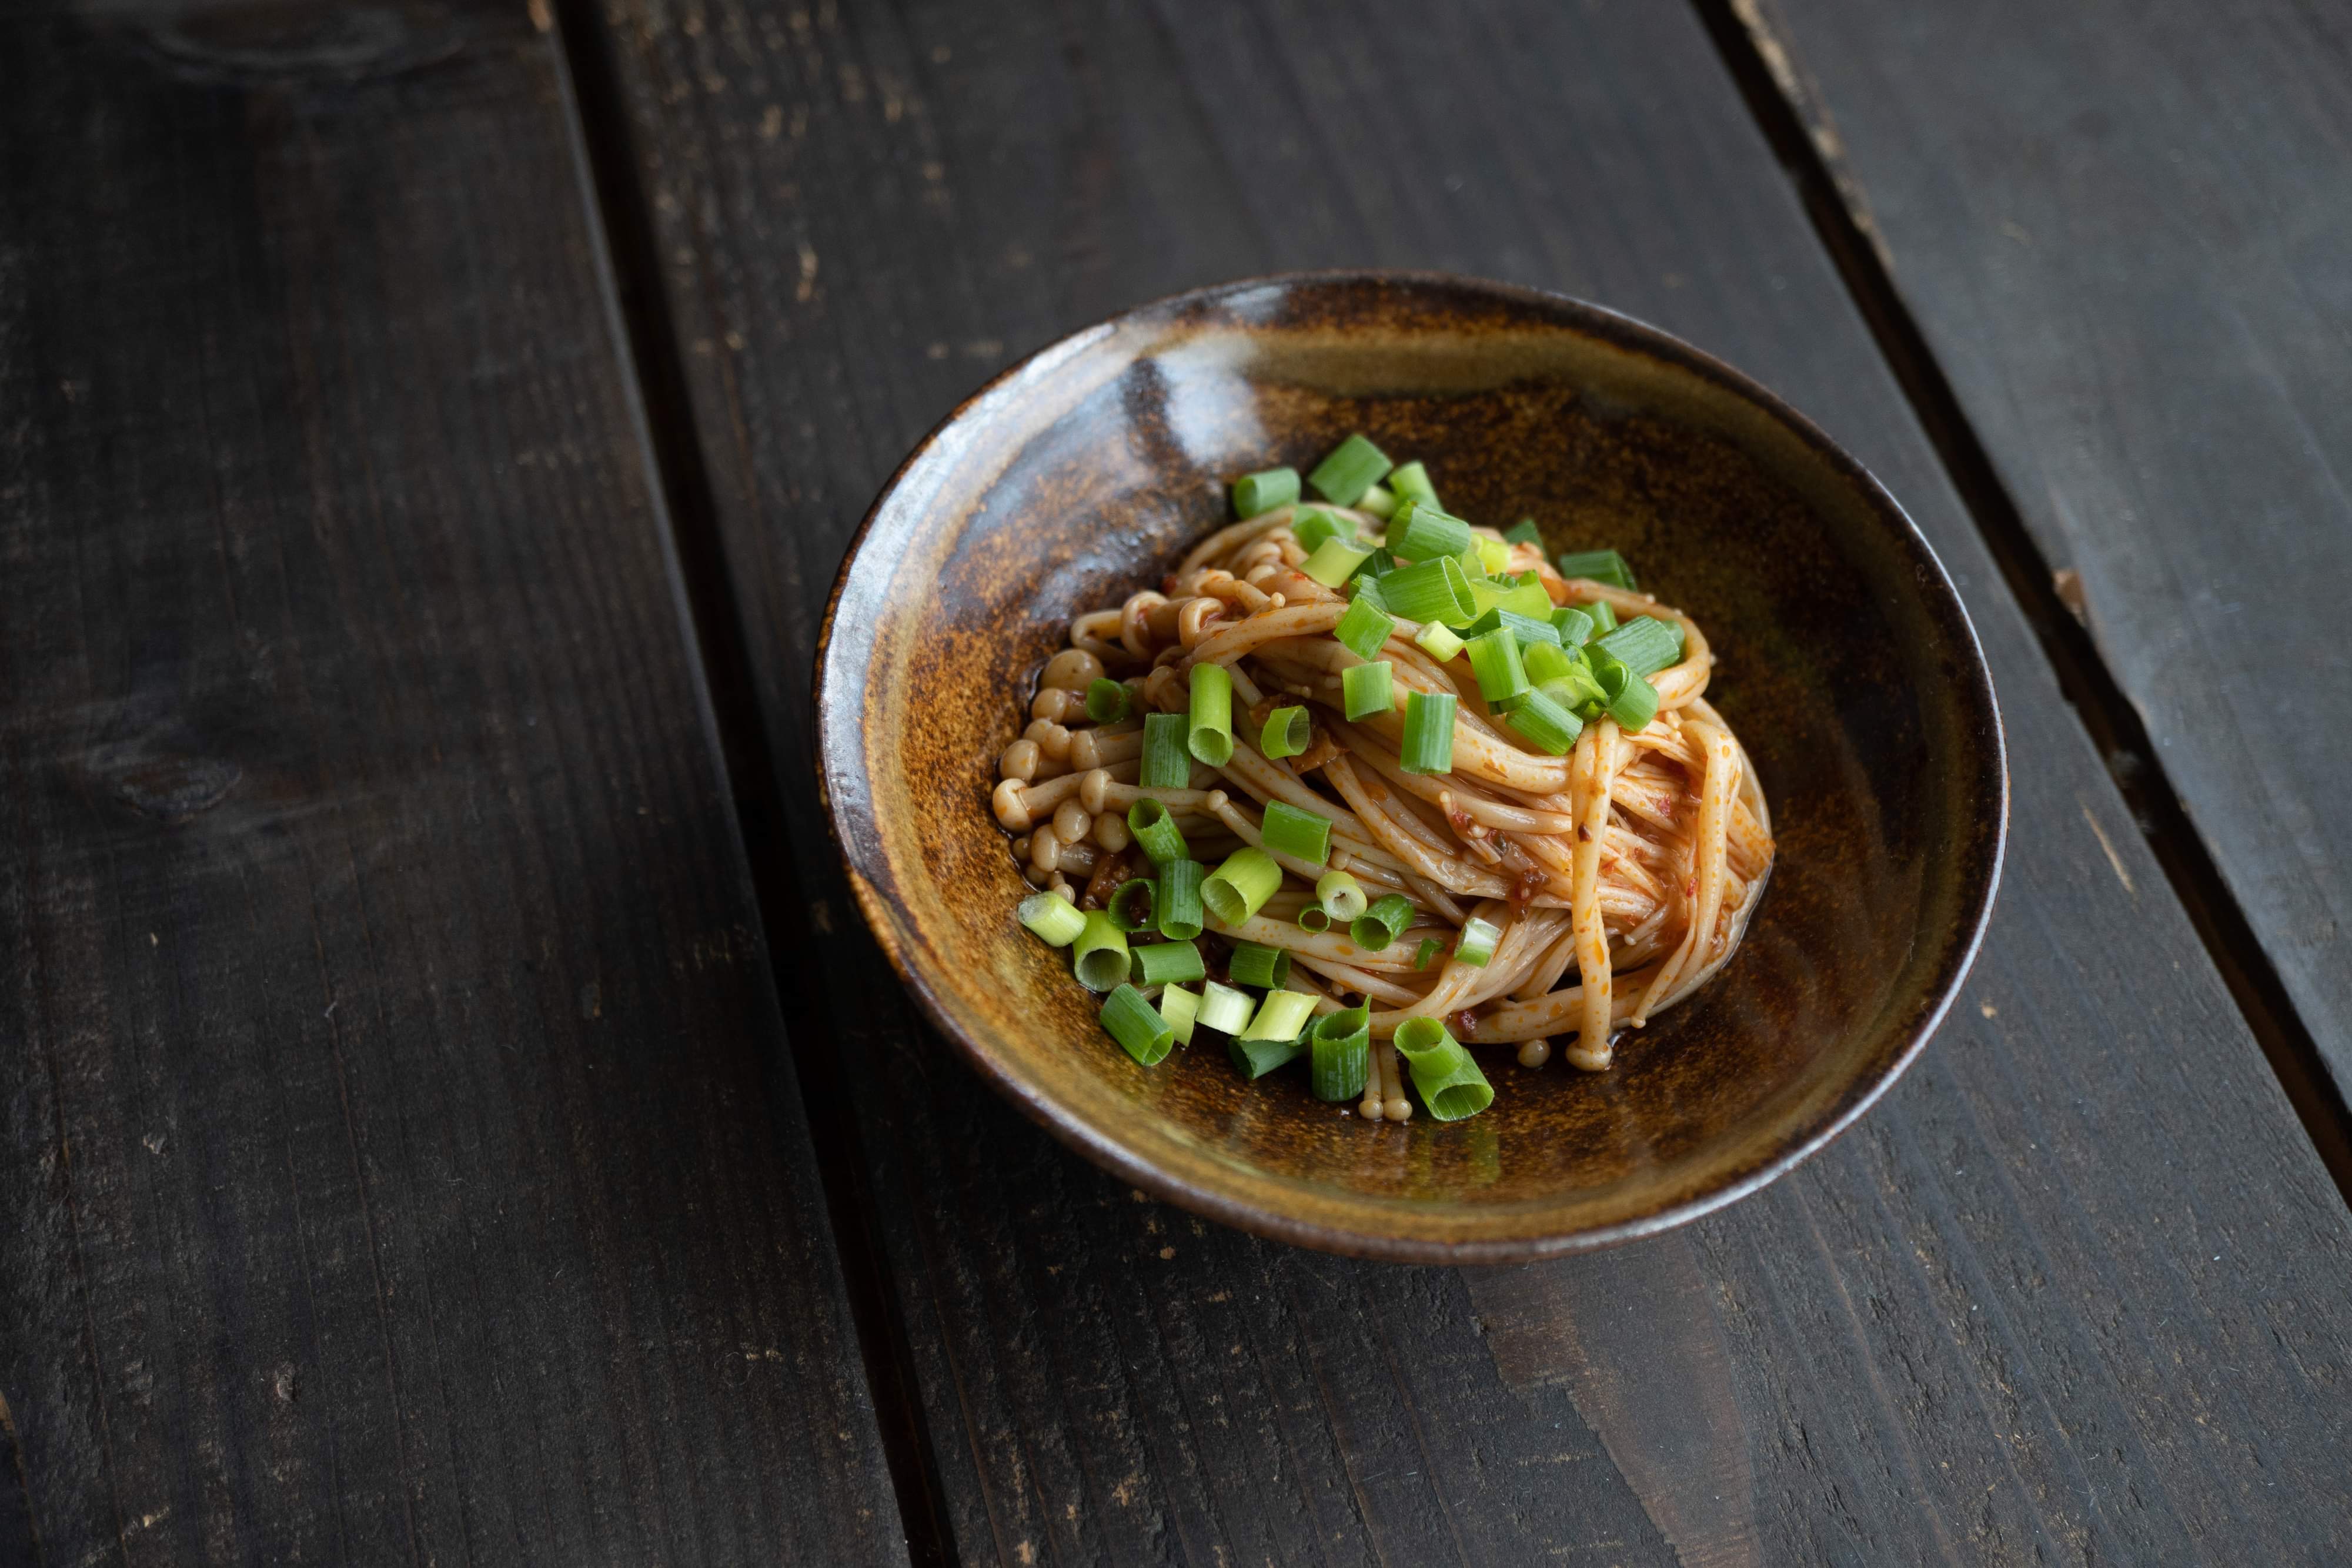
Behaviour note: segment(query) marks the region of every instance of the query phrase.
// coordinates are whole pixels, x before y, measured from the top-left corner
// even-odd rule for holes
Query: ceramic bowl
[[[1531,1260],[1656,1232],[1750,1193],[1825,1143],[1883,1093],[1927,1040],[1972,959],[1995,891],[2006,824],[2006,773],[1995,696],[1966,614],[1928,545],[1881,486],[1818,429],[1745,376],[1666,334],[1597,307],[1517,287],[1423,275],[1320,273],[1235,283],[1149,304],[1049,347],[988,383],[918,446],[879,496],[843,568],[825,622],[816,690],[823,788],[852,882],[870,925],[931,1019],[988,1083],[1122,1181],[1222,1221],[1283,1240],[1364,1257],[1454,1262]],[[1099,1030],[1097,999],[1013,915],[1025,889],[988,804],[997,757],[1024,725],[1034,677],[1079,610],[1115,605],[1226,519],[1229,478],[1280,463],[1301,469],[1358,429],[1391,455],[1424,459],[1452,510],[1478,521],[1538,517],[1552,549],[1617,547],[1651,591],[1699,619],[1719,657],[1710,694],[1751,752],[1773,810],[1779,861],[1741,950],[1701,993],[1624,1039],[1609,1073],[1521,1070],[1507,1051],[1486,1051],[1495,1104],[1465,1123],[1370,1124],[1310,1097],[1302,1071],[1244,1084],[1213,1048],[1141,1069]]]

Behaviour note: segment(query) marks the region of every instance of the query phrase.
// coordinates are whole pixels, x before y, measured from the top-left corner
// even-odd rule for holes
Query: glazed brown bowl
[[[1593,306],[1520,288],[1423,275],[1320,273],[1234,284],[1147,305],[1044,350],[975,393],[915,450],[878,497],[843,569],[825,622],[817,687],[822,787],[865,915],[931,1019],[989,1082],[1067,1143],[1138,1187],[1249,1231],[1339,1252],[1417,1261],[1506,1261],[1587,1249],[1669,1228],[1753,1191],[1828,1141],[1890,1085],[1937,1023],[1974,954],[1997,883],[2006,823],[2006,775],[1996,702],[1971,627],[1935,555],[1884,488],[1816,428],[1746,377],[1664,333]],[[1034,674],[1079,611],[1115,605],[1227,518],[1226,481],[1280,462],[1304,470],[1351,430],[1427,464],[1452,509],[1478,521],[1538,517],[1552,549],[1618,547],[1661,598],[1697,617],[1719,657],[1710,695],[1750,750],[1774,813],[1779,862],[1741,950],[1702,992],[1623,1040],[1611,1072],[1518,1069],[1507,1051],[1487,1053],[1493,1108],[1460,1124],[1372,1124],[1312,1098],[1299,1071],[1244,1084],[1217,1050],[1181,1051],[1141,1069],[1100,1030],[1097,999],[1013,915],[1026,890],[988,805],[998,756],[1024,725]]]

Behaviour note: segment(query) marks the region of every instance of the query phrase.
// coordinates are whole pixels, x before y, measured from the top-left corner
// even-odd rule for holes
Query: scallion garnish
[[[1103,910],[1085,914],[1084,927],[1074,945],[1074,969],[1081,983],[1096,992],[1107,992],[1125,980],[1130,968],[1127,938]]]
[[[1299,495],[1299,476],[1294,468],[1278,467],[1245,476],[1235,482],[1232,489],[1236,517],[1246,519],[1276,508],[1296,503]]]
[[[1482,1112],[1493,1102],[1493,1092],[1476,1063],[1438,1019],[1424,1017],[1409,1019],[1399,1026],[1394,1037],[1395,1047],[1407,1062],[1415,1086],[1433,1118],[1442,1121],[1460,1120]]]
[[[1200,895],[1208,911],[1226,925],[1238,925],[1253,917],[1281,883],[1282,868],[1264,850],[1246,846],[1228,857],[1201,885]]]
[[[1190,682],[1190,707],[1187,716],[1186,747],[1192,758],[1211,767],[1221,767],[1230,759],[1234,749],[1231,717],[1232,683],[1230,672],[1221,664],[1204,661],[1192,664]]]
[[[1276,800],[1266,804],[1260,829],[1265,850],[1319,866],[1328,861],[1332,822],[1328,817]]]
[[[1186,715],[1156,713],[1146,715],[1139,784],[1145,789],[1185,789],[1190,782],[1191,762],[1186,745],[1188,723]]]
[[[1201,1000],[1200,996],[1180,985],[1171,985],[1164,988],[1159,999],[1159,1009],[1162,1018],[1170,1025],[1176,1042],[1188,1047],[1192,1044]]]
[[[1306,709],[1298,705],[1275,708],[1268,716],[1260,736],[1260,750],[1267,758],[1276,759],[1300,755],[1307,748],[1311,736],[1311,725]]]
[[[1594,625],[1593,617],[1583,609],[1572,606],[1561,606],[1553,610],[1549,618],[1564,647],[1572,648],[1580,646],[1591,638]]]
[[[1291,962],[1287,949],[1244,941],[1235,944],[1228,963],[1229,975],[1235,984],[1267,988],[1279,987],[1287,979]]]
[[[1386,544],[1396,555],[1419,563],[1441,558],[1457,558],[1472,548],[1475,535],[1467,522],[1441,511],[1433,502],[1414,500],[1401,502],[1389,525]]]
[[[1384,521],[1391,515],[1398,500],[1390,489],[1376,484],[1367,488],[1356,503],[1357,508]]]
[[[1481,635],[1500,629],[1509,629],[1525,651],[1542,645],[1559,648],[1560,642],[1559,632],[1548,616],[1538,618],[1497,607],[1488,609],[1464,629],[1465,636]]]
[[[1557,643],[1528,643],[1522,642],[1522,662],[1530,684],[1539,687],[1547,682],[1566,678],[1575,667],[1576,660]]]
[[[1310,1091],[1325,1103],[1339,1103],[1360,1096],[1368,1079],[1370,1040],[1368,1007],[1358,1006],[1316,1019],[1310,1032]]]
[[[1331,923],[1331,915],[1319,904],[1308,904],[1301,908],[1296,922],[1302,929],[1314,933],[1318,933],[1328,930]]]
[[[1370,557],[1370,549],[1333,538],[1323,539],[1299,569],[1303,574],[1323,585],[1336,590],[1344,585]]]
[[[1492,922],[1474,915],[1465,921],[1460,929],[1453,956],[1455,960],[1471,967],[1484,967],[1489,963],[1501,936],[1501,929]]]
[[[1608,632],[1617,627],[1618,622],[1612,607],[1606,601],[1594,601],[1582,607],[1592,620],[1594,636]]]
[[[1434,507],[1439,504],[1439,498],[1429,478],[1424,465],[1416,460],[1398,466],[1388,476],[1388,484],[1401,506],[1406,499],[1418,499]]]
[[[1165,942],[1134,947],[1130,952],[1136,977],[1144,986],[1203,980],[1207,972],[1198,947],[1192,942]]]
[[[1628,735],[1640,732],[1654,716],[1658,704],[1656,690],[1646,679],[1634,674],[1623,662],[1597,643],[1583,650],[1593,674],[1601,689],[1607,711]]]
[[[1386,476],[1393,466],[1390,459],[1362,434],[1352,434],[1328,455],[1308,476],[1308,484],[1320,495],[1336,505],[1353,507],[1368,488]]]
[[[1052,892],[1041,892],[1024,898],[1016,910],[1022,924],[1052,947],[1066,947],[1077,938],[1085,928],[1085,917],[1071,902]]]
[[[1303,992],[1276,989],[1267,992],[1241,1039],[1297,1042],[1314,1009],[1315,997]]]
[[[1160,863],[1153,913],[1155,926],[1162,937],[1173,941],[1188,941],[1201,935],[1204,927],[1202,891],[1206,870],[1201,862],[1188,859],[1177,859]]]
[[[1163,1060],[1175,1041],[1174,1030],[1168,1020],[1130,985],[1121,983],[1113,990],[1102,1008],[1100,1017],[1103,1027],[1139,1063],[1149,1068]]]
[[[1246,1079],[1254,1081],[1296,1059],[1307,1048],[1298,1039],[1280,1040],[1237,1037],[1228,1042],[1228,1056],[1235,1070]]]
[[[1106,903],[1106,911],[1114,925],[1124,934],[1131,935],[1153,930],[1156,887],[1154,881],[1140,878],[1129,881],[1119,885]]]
[[[1417,971],[1424,969],[1432,959],[1444,951],[1444,943],[1436,937],[1425,937],[1418,944],[1413,962],[1413,968]]]
[[[1368,899],[1355,877],[1348,872],[1334,870],[1327,872],[1317,881],[1316,891],[1318,903],[1334,922],[1350,922],[1364,913],[1368,905]]]
[[[1198,1025],[1229,1034],[1237,1034],[1246,1026],[1253,1013],[1254,1004],[1248,994],[1211,980],[1205,984],[1196,1019]]]
[[[1451,773],[1458,698],[1453,694],[1431,694],[1413,690],[1407,697],[1400,758],[1402,770],[1411,773],[1437,774]]]
[[[1360,658],[1368,660],[1375,657],[1395,626],[1394,618],[1365,597],[1357,597],[1334,628],[1334,637]]]
[[[1606,583],[1629,591],[1638,591],[1632,569],[1614,549],[1564,554],[1558,559],[1558,569],[1561,576],[1571,579],[1582,579]]]
[[[1399,617],[1418,622],[1465,622],[1477,613],[1469,581],[1457,561],[1448,556],[1405,566],[1380,580],[1380,592],[1388,609]]]
[[[1505,716],[1505,725],[1539,751],[1555,756],[1566,755],[1581,731],[1582,722],[1543,686],[1538,686],[1524,694],[1519,703]]]
[[[1543,541],[1539,529],[1534,518],[1527,517],[1521,519],[1503,533],[1504,541],[1514,544],[1528,544],[1540,547]]]
[[[1126,820],[1132,838],[1156,865],[1190,858],[1190,850],[1182,833],[1175,824],[1165,803],[1148,795],[1138,799],[1129,808]]]
[[[1383,660],[1370,664],[1349,667],[1342,672],[1342,695],[1346,717],[1352,721],[1393,710],[1392,664]]]
[[[1679,626],[1654,617],[1641,616],[1626,621],[1599,640],[1600,645],[1626,665],[1637,676],[1647,676],[1681,662],[1685,640]]]
[[[1301,549],[1310,556],[1326,541],[1334,538],[1353,539],[1353,529],[1346,521],[1320,509],[1303,507],[1293,515],[1290,526],[1294,536]]]
[[[1490,707],[1514,702],[1530,688],[1516,634],[1506,627],[1469,638],[1467,644],[1468,657],[1482,696]]]
[[[1434,660],[1442,664],[1450,661],[1461,653],[1465,645],[1462,638],[1451,628],[1439,622],[1433,621],[1427,624],[1413,641]]]
[[[1506,571],[1509,565],[1511,553],[1509,545],[1502,540],[1483,536],[1475,536],[1473,545],[1484,571],[1490,576]]]
[[[1097,724],[1114,724],[1124,720],[1131,711],[1132,698],[1129,688],[1122,683],[1106,678],[1097,678],[1089,685],[1085,700],[1085,710],[1089,719]]]
[[[1415,911],[1410,900],[1401,894],[1390,894],[1370,904],[1364,914],[1350,923],[1349,936],[1356,945],[1370,952],[1385,950],[1412,922]]]
[[[1471,589],[1475,610],[1481,615],[1498,610],[1508,611],[1528,618],[1549,621],[1551,606],[1549,595],[1531,573],[1520,580],[1493,579],[1471,581]]]

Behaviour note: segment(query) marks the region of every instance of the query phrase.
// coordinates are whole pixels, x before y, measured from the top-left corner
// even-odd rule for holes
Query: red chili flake
[[[1591,841],[1592,837],[1591,831],[1580,822],[1577,829],[1578,837],[1580,841]]]
[[[1696,877],[1686,879],[1684,891],[1686,898],[1695,899],[1697,892]]]
[[[1452,1031],[1458,1039],[1468,1034],[1474,1030],[1478,1020],[1478,1016],[1475,1009],[1465,1009],[1451,1016],[1449,1021],[1452,1027]]]
[[[1174,573],[1164,574],[1161,583],[1160,590],[1163,594],[1173,596],[1177,592],[1178,578]]]

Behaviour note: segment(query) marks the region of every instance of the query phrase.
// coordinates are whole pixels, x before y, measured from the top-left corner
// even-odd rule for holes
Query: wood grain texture
[[[2010,873],[1988,946],[1961,1006],[1909,1079],[1837,1145],[1764,1194],[1676,1236],[1507,1279],[1353,1264],[1266,1245],[1131,1197],[1001,1106],[919,1025],[856,925],[810,795],[776,801],[814,912],[808,974],[861,977],[828,989],[953,1531],[968,1563],[2331,1562],[2351,1546],[2352,1494],[2338,1461],[2352,1334],[2347,1216],[2143,846],[1696,20],[1674,7],[1615,5],[773,5],[612,0],[605,12],[717,505],[782,778],[808,777],[808,655],[833,569],[866,504],[903,452],[988,370],[1129,301],[1267,268],[1365,263],[1457,268],[1582,293],[1659,321],[1773,382],[1857,450],[1916,512],[1971,603],[2000,685],[2018,777]]]
[[[2352,718],[2352,656],[2342,635],[2340,600],[2352,577],[2352,15],[2290,1],[2045,7],[2013,0],[1893,8],[1845,0],[1776,0],[1749,13],[1803,82],[1807,116],[1840,153],[1900,290],[2045,559],[2075,577],[2092,635],[2146,726],[2163,768],[2340,1087],[2352,1092],[2352,862],[2332,825]]]
[[[516,5],[16,10],[0,30],[0,1559],[11,1563],[904,1562],[742,858],[610,332],[549,46]]]

